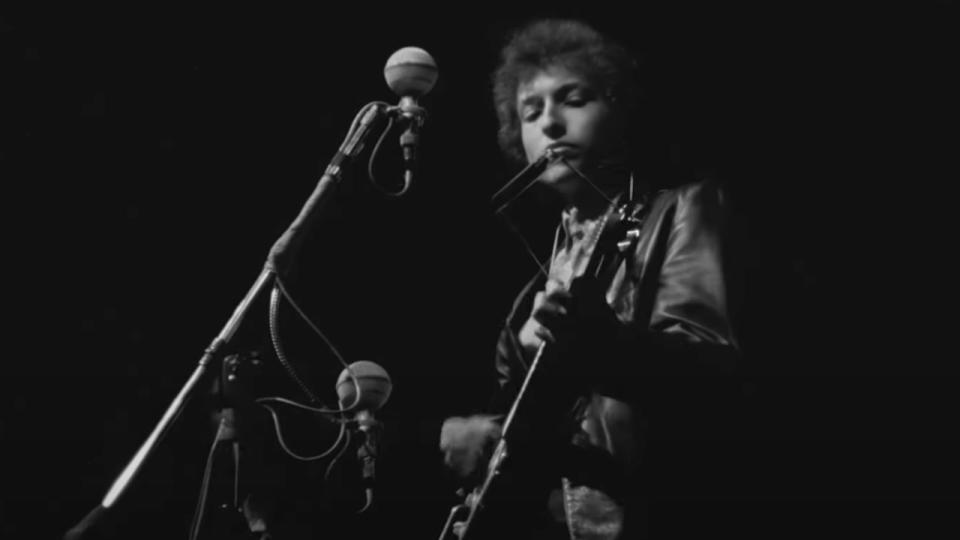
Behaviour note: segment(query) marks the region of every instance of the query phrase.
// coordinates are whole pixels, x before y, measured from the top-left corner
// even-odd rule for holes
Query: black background
[[[317,537],[429,536],[438,533],[455,488],[440,466],[438,427],[444,417],[476,410],[487,397],[494,337],[517,289],[535,270],[518,241],[489,214],[486,200],[513,171],[498,155],[488,81],[505,30],[533,15],[580,16],[624,41],[643,60],[650,125],[663,178],[674,182],[710,173],[728,181],[738,199],[738,221],[747,239],[744,344],[748,354],[737,428],[720,441],[678,440],[659,448],[668,472],[651,507],[654,530],[714,530],[729,534],[849,536],[895,531],[928,538],[955,535],[958,475],[957,370],[950,349],[950,293],[940,260],[946,248],[933,234],[950,222],[948,153],[956,143],[950,112],[956,41],[956,4],[942,0],[887,8],[779,3],[777,8],[646,1],[627,8],[363,8],[200,8],[7,10],[0,14],[4,95],[2,153],[8,302],[2,401],[3,537],[57,538],[95,505],[145,438],[257,276],[268,249],[300,209],[362,104],[396,99],[383,82],[382,67],[392,51],[413,44],[432,52],[441,78],[424,103],[431,114],[422,136],[421,174],[404,198],[386,198],[367,183],[362,162],[306,245],[289,286],[302,306],[349,360],[372,359],[389,370],[396,390],[380,415],[386,426],[376,509],[363,517],[313,510]],[[194,400],[103,526],[116,538],[186,537],[211,436],[211,400]],[[318,339],[285,310],[286,348],[320,398],[331,404],[339,364]],[[248,381],[256,393],[304,400],[270,355],[266,337],[266,302],[260,299],[240,338],[269,357],[260,374]],[[328,488],[312,468],[276,454],[272,466],[291,477],[289,495],[307,500]],[[302,453],[323,450],[332,441],[330,427],[284,410]],[[384,183],[399,174],[395,132],[387,137],[376,173]]]

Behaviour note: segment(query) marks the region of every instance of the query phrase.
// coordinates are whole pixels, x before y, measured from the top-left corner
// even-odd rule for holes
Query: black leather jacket
[[[618,267],[608,271],[611,277],[606,299],[620,323],[600,350],[583,351],[573,361],[583,377],[579,400],[570,417],[573,447],[588,448],[611,459],[616,486],[602,480],[597,482],[599,489],[619,495],[636,487],[627,485],[638,468],[649,427],[666,418],[673,404],[685,401],[673,389],[695,391],[706,375],[730,373],[736,368],[739,354],[731,305],[736,288],[729,252],[728,206],[723,189],[713,181],[702,181],[654,194],[632,208],[642,222],[639,239]],[[533,355],[521,346],[518,335],[531,311],[535,294],[544,288],[546,279],[540,274],[526,285],[516,300],[498,341],[496,355],[499,389],[493,407],[502,413],[510,407]]]

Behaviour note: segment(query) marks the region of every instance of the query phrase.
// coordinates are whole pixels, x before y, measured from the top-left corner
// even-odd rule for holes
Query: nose
[[[558,106],[550,104],[545,107],[540,119],[542,132],[548,137],[552,139],[560,139],[566,132],[566,127],[562,112]]]

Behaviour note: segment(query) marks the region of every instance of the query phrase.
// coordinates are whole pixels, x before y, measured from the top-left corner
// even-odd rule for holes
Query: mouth
[[[552,162],[558,158],[572,158],[578,156],[580,152],[579,148],[575,145],[567,143],[555,143],[548,146],[545,151],[545,154]]]

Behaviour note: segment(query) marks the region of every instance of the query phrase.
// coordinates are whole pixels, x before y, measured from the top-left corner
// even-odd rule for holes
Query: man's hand
[[[536,352],[541,343],[555,344],[558,338],[569,332],[572,325],[571,311],[573,300],[572,295],[557,280],[550,280],[546,283],[545,290],[537,293],[534,299],[531,315],[522,327],[518,337],[522,346],[530,353]]]
[[[494,420],[500,417],[485,415],[476,415],[468,417],[456,417],[448,418],[442,426],[440,440],[440,448],[444,453],[444,463],[464,479],[473,474],[477,469],[478,463],[488,454],[494,443],[498,441],[501,436],[501,425]]]
[[[605,301],[604,291],[596,281],[588,278],[579,278],[575,286],[575,291],[571,292],[555,280],[548,281],[544,290],[535,296],[531,314],[518,335],[521,345],[529,352],[535,352],[541,343],[555,344],[558,340],[567,342],[584,351],[594,350],[598,351],[612,344],[603,342],[615,337],[619,321],[613,311]]]

